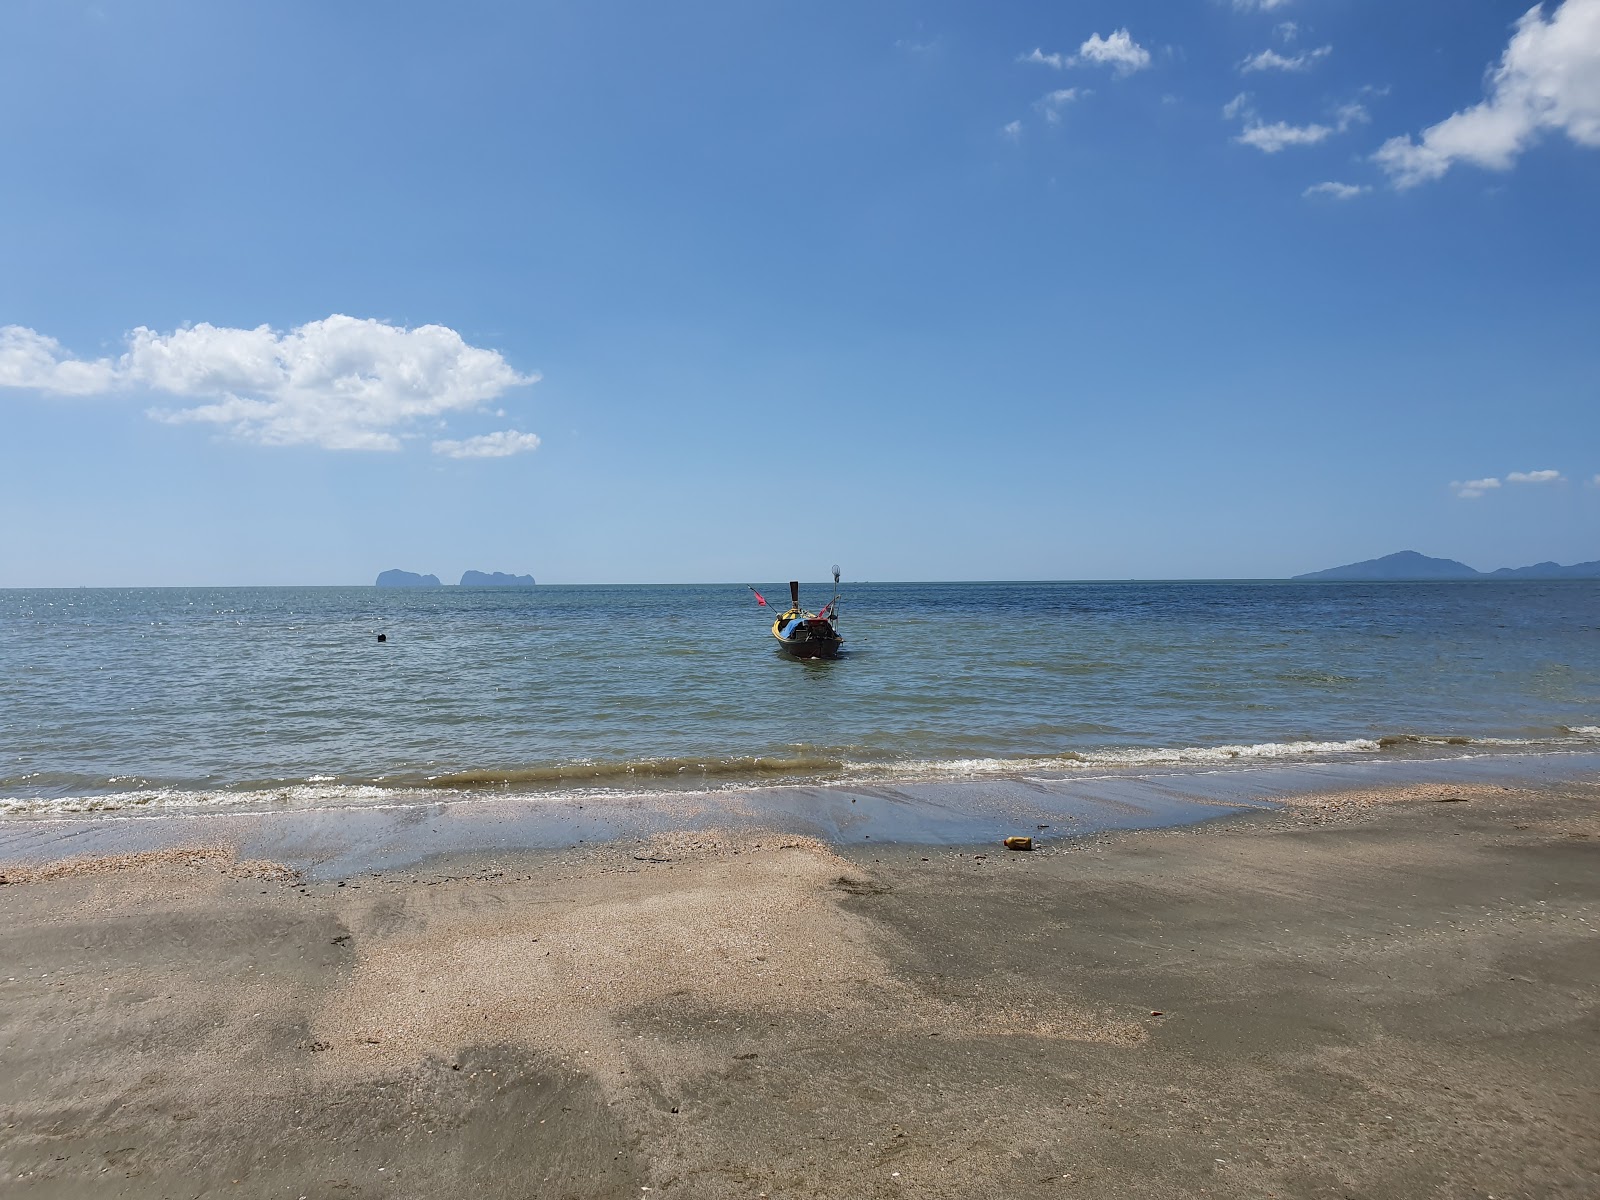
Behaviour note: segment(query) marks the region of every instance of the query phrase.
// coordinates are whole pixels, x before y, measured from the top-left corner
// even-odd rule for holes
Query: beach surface
[[[218,821],[193,821],[159,845],[91,839],[92,853],[17,858],[0,891],[0,1191],[15,1196],[946,1197],[1576,1197],[1600,1194],[1600,789],[1590,777],[1524,783],[1492,778],[1302,792],[1224,819],[1175,828],[1091,831],[1018,854],[990,845],[841,842],[753,821],[660,829],[559,848],[517,846],[360,862],[335,846],[272,857]]]

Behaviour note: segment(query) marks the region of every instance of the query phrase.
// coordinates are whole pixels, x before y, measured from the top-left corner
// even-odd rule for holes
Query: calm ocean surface
[[[771,616],[740,585],[381,590],[369,587],[0,591],[0,815],[361,802],[486,789],[543,794],[744,786],[789,782],[1061,775],[1142,766],[1254,763],[1600,748],[1600,583],[1572,582],[1393,584],[1177,583],[845,584],[843,658],[808,664],[783,657],[767,631]],[[832,586],[814,583],[801,593],[812,608],[826,601]],[[787,596],[785,584],[756,582],[769,597]]]

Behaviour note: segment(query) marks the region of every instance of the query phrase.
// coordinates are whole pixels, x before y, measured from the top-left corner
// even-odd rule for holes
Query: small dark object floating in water
[[[386,634],[379,633],[376,640],[381,643],[386,642]]]
[[[831,658],[837,656],[843,641],[837,630],[839,611],[838,583],[841,575],[836,564],[833,569],[835,592],[831,601],[819,612],[813,613],[800,606],[798,581],[790,581],[791,607],[776,618],[772,626],[772,634],[786,652],[798,658]],[[765,605],[765,600],[757,593],[758,600]]]

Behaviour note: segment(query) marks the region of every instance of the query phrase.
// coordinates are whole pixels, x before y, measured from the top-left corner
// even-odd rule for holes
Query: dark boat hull
[[[831,658],[836,656],[842,648],[842,638],[826,639],[789,640],[780,637],[776,639],[784,651],[797,658]]]
[[[785,651],[797,658],[821,658],[834,657],[839,651],[843,640],[828,621],[816,618],[792,622],[798,627],[790,631],[792,636],[784,636],[785,627],[791,623],[788,619],[792,614],[785,614],[774,622],[772,629],[773,636]]]

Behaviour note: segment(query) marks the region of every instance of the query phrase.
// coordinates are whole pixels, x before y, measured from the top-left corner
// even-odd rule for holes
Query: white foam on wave
[[[911,779],[954,779],[1017,776],[1040,772],[1068,773],[1088,768],[1191,765],[1202,766],[1241,761],[1294,759],[1309,755],[1336,756],[1379,752],[1382,748],[1376,739],[1363,738],[1338,741],[1303,741],[1180,747],[1138,747],[1072,752],[1060,755],[1013,758],[976,758],[848,764],[849,773],[867,776],[892,776]]]
[[[1379,754],[1403,746],[1454,748],[1465,758],[1487,752],[1589,747],[1600,741],[1600,726],[1564,726],[1562,735],[1538,738],[1401,736],[1380,739],[1302,740],[1208,746],[1104,748],[1042,756],[965,758],[838,763],[839,772],[823,772],[812,778],[728,778],[707,786],[704,791],[755,791],[777,787],[847,785],[852,783],[946,781],[1069,776],[1091,769],[1127,771],[1146,767],[1209,768],[1323,758],[1334,761]],[[260,811],[426,803],[514,797],[555,802],[592,796],[648,798],[657,791],[593,786],[515,789],[433,788],[421,793],[413,787],[333,783],[334,776],[315,775],[300,783],[244,790],[145,789],[99,794],[44,797],[0,796],[0,817],[190,815],[205,811]]]
[[[0,797],[0,816],[21,816],[128,815],[142,813],[175,813],[198,809],[272,809],[288,807],[309,807],[345,803],[358,803],[394,799],[394,790],[368,785],[330,786],[307,783],[276,788],[241,791],[158,789],[94,795],[47,797]]]

